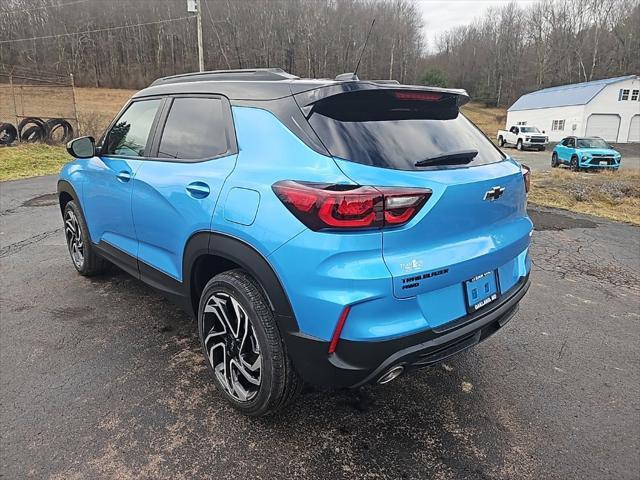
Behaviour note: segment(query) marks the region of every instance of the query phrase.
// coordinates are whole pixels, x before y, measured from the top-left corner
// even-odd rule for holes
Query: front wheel
[[[65,205],[63,215],[65,236],[69,252],[74,266],[79,273],[84,276],[94,276],[102,273],[107,269],[109,265],[107,261],[99,256],[91,242],[88,232],[87,226],[81,211],[74,201],[70,201]]]
[[[558,161],[558,157],[556,152],[553,152],[551,160],[551,167],[554,168],[558,167],[559,163]]]
[[[517,150],[522,151],[523,149],[523,145],[522,140],[519,139],[517,142],[516,146]]]
[[[570,164],[570,168],[571,170],[576,172],[579,171],[579,164],[578,157],[574,156],[571,159]]]
[[[208,282],[201,296],[198,313],[199,336],[207,364],[216,386],[231,405],[246,415],[261,416],[277,411],[291,403],[301,390],[302,384],[287,353],[273,314],[256,281],[243,270],[231,270],[217,275]]]

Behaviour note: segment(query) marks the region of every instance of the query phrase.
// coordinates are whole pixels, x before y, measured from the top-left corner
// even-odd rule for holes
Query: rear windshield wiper
[[[418,167],[438,165],[462,165],[470,163],[479,153],[477,150],[462,150],[460,151],[452,152],[427,158],[416,162],[414,166]]]

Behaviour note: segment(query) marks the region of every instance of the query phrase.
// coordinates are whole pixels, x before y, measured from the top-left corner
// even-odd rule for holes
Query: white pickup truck
[[[534,148],[540,150],[545,150],[548,140],[548,136],[546,136],[544,131],[540,132],[537,127],[520,125],[518,126],[513,126],[508,130],[499,130],[497,134],[497,139],[500,147],[503,147],[508,144],[513,145],[519,150],[522,150],[528,148]]]

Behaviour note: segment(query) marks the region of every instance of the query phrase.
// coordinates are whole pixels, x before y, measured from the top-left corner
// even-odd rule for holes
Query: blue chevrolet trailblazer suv
[[[277,69],[204,72],[163,78],[134,95],[97,143],[87,136],[69,142],[68,151],[77,158],[62,169],[57,189],[73,266],[83,275],[96,275],[111,262],[178,302],[196,318],[205,360],[216,386],[235,407],[249,415],[262,415],[289,405],[305,382],[318,386],[349,387],[388,382],[407,371],[430,365],[475,345],[500,329],[512,317],[529,286],[531,222],[525,209],[530,171],[505,155],[458,111],[469,99],[465,91],[403,85],[386,81],[300,79]]]
[[[551,166],[555,168],[562,164],[568,165],[574,171],[578,171],[581,169],[611,169],[616,170],[620,167],[621,161],[621,154],[610,146],[606,141],[598,137],[575,137],[571,136],[565,138],[555,146],[552,153]]]

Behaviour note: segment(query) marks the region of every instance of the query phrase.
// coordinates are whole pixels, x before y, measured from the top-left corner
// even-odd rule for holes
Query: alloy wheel
[[[206,301],[203,314],[204,345],[207,357],[218,381],[224,390],[234,399],[241,402],[251,401],[258,393],[261,383],[262,358],[257,337],[252,323],[246,311],[235,297],[225,292],[215,292]]]
[[[82,268],[84,261],[84,245],[78,219],[73,210],[69,209],[65,215],[65,234],[68,246],[73,262],[77,268]]]

